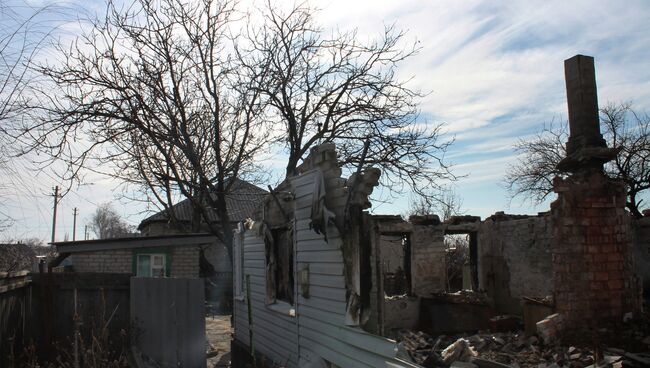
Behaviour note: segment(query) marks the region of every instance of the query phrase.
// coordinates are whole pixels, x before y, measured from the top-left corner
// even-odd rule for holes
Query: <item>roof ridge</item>
[[[233,220],[242,220],[247,217],[250,217],[257,207],[263,200],[268,191],[240,178],[233,178],[237,181],[232,183],[230,192],[226,194],[226,204],[228,212],[233,214]],[[190,199],[185,198],[171,206],[173,209],[179,222],[187,222],[191,220],[193,212]],[[166,208],[142,220],[138,226],[138,230],[142,230],[147,225],[154,222],[169,222],[169,217],[168,212],[171,208]],[[212,223],[219,219],[214,209],[207,214]],[[233,195],[238,198],[228,198]]]

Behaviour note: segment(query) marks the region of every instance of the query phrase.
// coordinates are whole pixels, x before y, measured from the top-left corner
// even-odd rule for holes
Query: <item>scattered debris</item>
[[[489,299],[485,293],[477,292],[469,290],[462,290],[452,293],[445,292],[437,293],[432,293],[430,298],[451,303],[474,304],[489,304]]]
[[[596,363],[594,349],[577,346],[562,346],[554,342],[546,343],[536,336],[528,336],[522,331],[503,333],[480,332],[473,335],[466,334],[453,336],[445,335],[434,337],[422,332],[403,330],[398,333],[399,347],[402,351],[401,355],[426,368],[441,367],[466,368],[494,368],[515,367],[524,368],[529,367],[542,368],[629,367],[650,367],[650,353],[632,353],[622,349],[610,348],[604,349],[601,361]]]
[[[529,337],[537,332],[536,323],[553,314],[554,308],[554,302],[552,296],[547,296],[543,298],[536,298],[524,296],[522,306],[523,314],[524,330]]]
[[[536,323],[537,333],[543,340],[547,344],[548,344],[556,339],[562,327],[562,319],[561,314],[555,313]]]
[[[456,362],[452,362],[450,366],[452,368],[479,368],[479,366],[473,363],[468,362],[454,361]]]
[[[458,361],[465,362],[469,361],[469,358],[477,356],[476,352],[470,345],[469,341],[465,339],[460,338],[446,348],[441,352],[442,361],[445,365],[449,365],[454,362]]]
[[[489,319],[489,325],[490,331],[503,332],[514,331],[518,329],[518,326],[521,322],[521,318],[511,315],[499,315],[501,316],[496,316]]]

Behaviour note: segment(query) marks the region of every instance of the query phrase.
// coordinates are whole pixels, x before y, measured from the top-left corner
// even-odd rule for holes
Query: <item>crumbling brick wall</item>
[[[410,216],[408,223],[401,216],[385,215],[372,215],[367,226],[371,240],[370,265],[372,278],[370,288],[370,303],[371,315],[364,328],[368,331],[386,336],[392,336],[393,332],[401,328],[415,328],[419,319],[419,297],[430,297],[432,293],[444,292],[446,288],[446,268],[445,261],[444,228],[436,215],[418,216]],[[401,295],[391,296],[392,285],[386,277],[386,272],[394,271],[400,265],[404,272],[403,289],[409,296]],[[401,250],[404,254],[396,255]],[[405,238],[405,244],[400,240]],[[402,249],[403,245],[409,249]]]
[[[551,204],[554,227],[553,255],[555,300],[556,310],[562,314],[568,328],[579,325],[586,328],[608,320],[619,321],[625,312],[637,310],[639,305],[637,284],[632,272],[630,216],[625,212],[626,189],[621,183],[609,179],[603,174],[597,171],[564,179],[555,178],[554,189],[558,194],[558,199]]]
[[[536,297],[542,297],[553,294],[551,246],[552,229],[549,216],[529,217],[525,216],[493,215],[480,224],[478,233],[479,271],[479,288],[487,291],[488,295],[494,300],[496,310],[503,313],[521,313],[521,302],[523,296]]]
[[[419,296],[426,297],[433,293],[444,291],[446,288],[446,272],[445,255],[444,234],[442,226],[438,225],[431,225],[419,224],[416,222],[413,226],[413,231],[411,234],[411,269],[412,289],[414,294]]]
[[[522,296],[541,297],[554,294],[552,255],[553,228],[550,215],[536,216],[518,216],[498,214],[490,217],[481,223],[478,234],[479,240],[479,258],[480,288],[487,291],[488,295],[493,298],[497,311],[505,313],[520,313]],[[632,221],[631,236],[633,247],[634,273],[642,280],[645,290],[650,286],[650,217]],[[583,225],[591,221],[585,219],[578,221],[574,219],[559,220],[567,226],[566,232],[575,234],[569,237],[575,239]],[[610,258],[600,254],[597,259],[607,259],[601,267],[622,267],[621,261],[614,261],[610,266],[607,262]],[[606,218],[615,218],[605,215],[591,222],[602,224],[606,222]],[[626,225],[620,224],[617,226],[619,233]],[[617,236],[621,239],[628,236],[622,233]],[[594,255],[588,255],[587,259],[593,259]],[[629,220],[627,213],[624,217]],[[588,212],[593,215],[594,211]]]
[[[650,292],[650,217],[644,217],[644,218],[633,221],[632,225],[633,233],[633,248],[634,270],[635,272],[642,281],[644,290],[646,293]]]

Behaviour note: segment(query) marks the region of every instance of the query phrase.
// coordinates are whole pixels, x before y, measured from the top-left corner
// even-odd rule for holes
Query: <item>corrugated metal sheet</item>
[[[244,241],[244,273],[251,275],[251,300],[253,307],[254,344],[258,350],[278,363],[288,362],[291,367],[303,367],[323,359],[340,367],[419,367],[396,359],[396,344],[392,341],[366,332],[357,327],[345,326],[346,302],[346,293],[341,239],[335,227],[329,226],[327,243],[322,236],[309,229],[315,172],[308,172],[292,180],[295,197],[296,232],[295,259],[294,271],[309,267],[309,298],[296,295],[296,318],[289,318],[269,309],[265,304],[265,271],[264,242],[248,231]],[[235,338],[249,345],[246,301],[236,301],[234,310]]]
[[[206,367],[205,352],[205,321],[203,280],[198,278],[191,279],[171,278],[151,278],[131,277],[130,285],[131,320],[136,332],[135,345],[142,355],[152,360],[155,366],[168,367],[176,366],[185,367]]]

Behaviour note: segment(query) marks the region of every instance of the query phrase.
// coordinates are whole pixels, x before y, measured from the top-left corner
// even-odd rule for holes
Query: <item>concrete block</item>
[[[562,329],[562,317],[559,313],[555,313],[536,323],[536,327],[538,336],[545,342],[543,343],[549,344],[556,340],[558,336]]]

